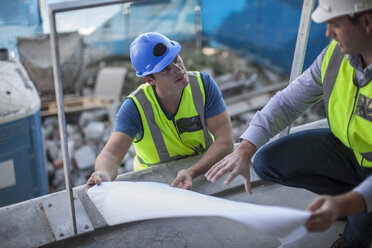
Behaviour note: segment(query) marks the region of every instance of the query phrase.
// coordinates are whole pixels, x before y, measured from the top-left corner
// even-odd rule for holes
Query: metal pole
[[[301,16],[297,39],[296,44],[294,56],[289,82],[291,82],[295,79],[302,73],[304,61],[309,34],[311,23],[311,14],[314,8],[315,0],[304,0]],[[280,132],[279,137],[285,136],[285,135],[289,134],[291,124],[289,126]]]
[[[202,47],[202,25],[201,4],[201,0],[197,0],[194,8],[196,17],[196,47],[197,49],[201,49]]]
[[[71,209],[71,219],[73,231],[74,234],[77,234],[77,229],[75,211],[72,188],[71,179],[71,165],[69,157],[67,139],[66,125],[64,107],[64,102],[62,82],[61,77],[60,62],[59,47],[56,27],[55,22],[55,16],[49,8],[50,32],[50,36],[51,52],[53,65],[53,69],[55,89],[57,105],[58,115],[59,128],[61,143],[61,148],[62,150],[65,180],[67,194]]]
[[[140,0],[130,0],[132,1],[124,0],[86,0],[82,1],[74,1],[57,3],[49,5],[50,37],[51,53],[52,57],[54,81],[58,114],[58,119],[60,131],[61,143],[61,147],[63,158],[65,181],[68,200],[70,204],[70,216],[74,235],[77,235],[77,228],[75,208],[71,180],[71,165],[69,157],[65,116],[63,91],[61,73],[60,57],[55,15],[58,13],[71,11],[75,10],[91,8],[124,3],[135,2]]]

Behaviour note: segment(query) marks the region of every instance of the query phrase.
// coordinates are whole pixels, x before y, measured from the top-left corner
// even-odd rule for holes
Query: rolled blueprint
[[[292,247],[300,241],[308,233],[304,225],[311,213],[307,211],[283,207],[260,205],[243,202],[228,200],[170,186],[166,184],[153,182],[140,182],[116,181],[114,182],[104,182],[100,185],[96,185],[88,190],[88,195],[104,218],[110,226],[134,221],[173,217],[202,216],[218,216],[228,218],[245,224],[274,236],[280,241],[282,247]]]

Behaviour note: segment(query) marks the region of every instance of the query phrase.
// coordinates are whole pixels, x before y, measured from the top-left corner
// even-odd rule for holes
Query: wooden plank
[[[107,108],[112,105],[112,101],[98,97],[89,96],[87,97],[80,97],[68,98],[64,99],[64,107],[65,113],[81,112],[82,111],[96,109]],[[57,105],[55,101],[49,101],[47,102],[42,102],[41,107],[41,116],[47,116],[56,115],[57,113]]]
[[[258,110],[265,106],[272,96],[271,94],[264,94],[266,95],[262,95],[254,97],[253,97],[244,101],[240,101],[232,104],[227,105],[227,109],[230,117],[235,117],[247,112],[257,111]]]
[[[288,85],[288,82],[285,82],[277,84],[271,86],[260,89],[231,97],[225,99],[225,103],[228,105],[242,101],[258,96],[270,93],[271,94],[276,92],[284,88]]]

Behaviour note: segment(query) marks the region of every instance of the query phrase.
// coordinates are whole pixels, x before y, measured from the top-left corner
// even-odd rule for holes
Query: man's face
[[[338,44],[344,54],[345,53],[352,54],[361,52],[362,44],[365,39],[365,33],[360,23],[353,24],[349,18],[345,16],[341,16],[343,17],[338,17],[327,21],[327,27],[326,36],[332,38],[338,42]]]
[[[154,75],[156,89],[157,87],[160,91],[162,89],[167,90],[171,90],[184,89],[187,85],[189,81],[188,75],[182,59],[178,54],[173,61],[166,67],[161,71],[152,75]]]

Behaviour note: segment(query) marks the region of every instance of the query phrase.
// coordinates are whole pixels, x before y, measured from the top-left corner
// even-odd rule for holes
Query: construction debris
[[[40,106],[40,99],[37,90],[22,67],[17,60],[7,60],[5,61],[0,61],[0,80],[2,88],[0,95],[0,123],[7,122],[18,119],[25,116],[31,115],[37,112]]]
[[[22,59],[22,62],[26,69],[32,81],[33,81],[41,96],[54,95],[54,83],[53,70],[51,56],[50,42],[49,35],[35,35],[37,36],[25,37],[17,37],[17,46]],[[63,87],[66,92],[74,92],[81,88],[81,80],[85,65],[83,58],[83,42],[79,32],[71,32],[69,33],[63,33],[59,34],[59,46],[60,60],[62,73]]]

